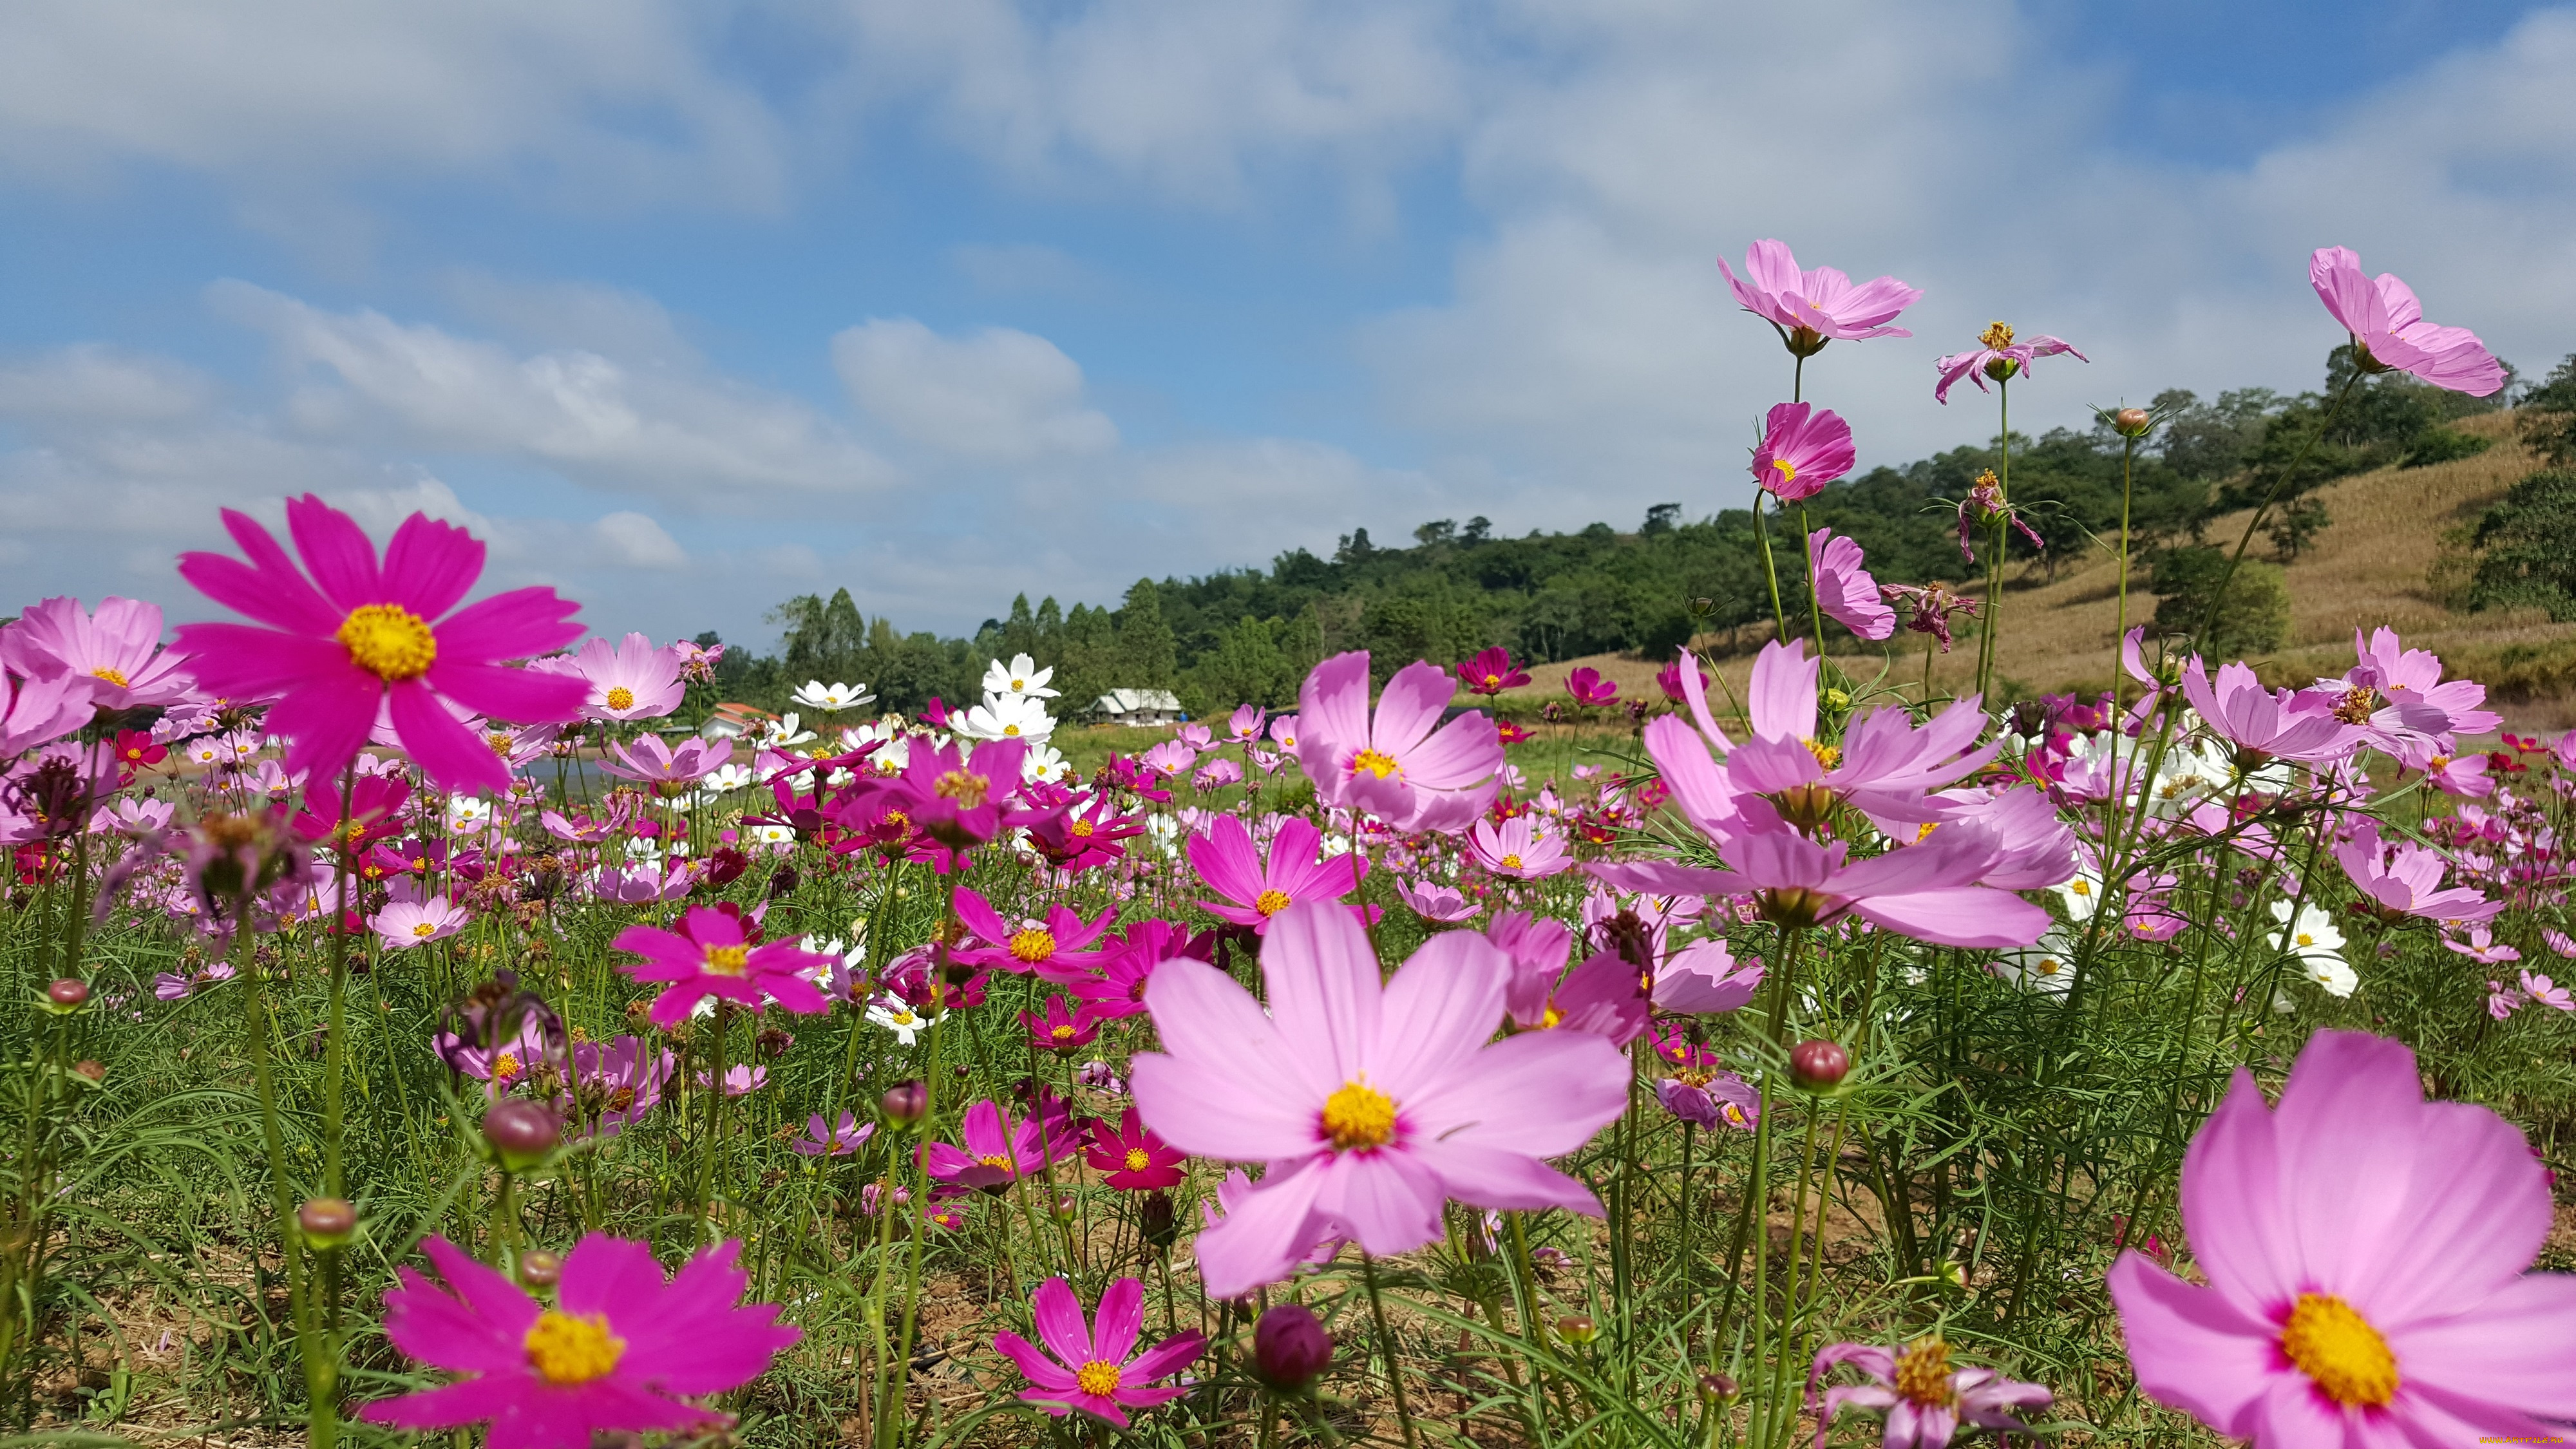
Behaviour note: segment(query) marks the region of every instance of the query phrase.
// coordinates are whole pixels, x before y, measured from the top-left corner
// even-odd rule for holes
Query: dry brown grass
[[[2513,436],[2509,413],[2467,419],[2460,429],[2496,439],[2495,447],[2472,458],[2416,469],[2387,468],[2340,480],[2321,489],[2332,523],[2287,570],[2293,629],[2287,646],[2260,661],[2268,678],[2340,673],[2350,662],[2352,630],[2385,624],[2400,630],[2410,645],[2477,660],[2512,645],[2576,647],[2576,624],[2557,624],[2530,610],[2472,614],[2447,610],[2427,583],[2444,532],[2470,522],[2535,465]],[[2006,581],[1997,670],[2002,678],[2034,691],[2108,687],[2116,661],[2118,568],[2111,546],[2061,563],[2054,583],[2031,571]],[[1620,683],[1622,695],[1660,699],[1652,680],[1661,662],[1605,654],[1549,667],[1515,696],[1561,697],[1564,671],[1588,664]],[[1923,637],[1901,631],[1882,652],[1856,649],[1849,634],[1829,628],[1828,641],[1845,670],[1865,679],[1885,668],[1906,682],[1921,678]],[[2576,697],[2560,696],[2498,702],[2509,728],[2550,731],[2576,723]],[[1974,640],[1964,638],[1958,651],[1934,659],[1934,685],[1945,693],[1973,687]],[[1718,661],[1718,671],[1739,698],[1752,660],[1741,654]],[[2218,520],[2209,531],[2210,541],[2232,548],[2246,521],[2242,513]],[[2155,599],[2137,589],[2134,576],[2127,612],[2132,626],[2154,610]],[[2268,544],[2259,537],[2250,556],[2269,558]],[[1724,646],[1724,636],[1710,636],[1703,647]]]

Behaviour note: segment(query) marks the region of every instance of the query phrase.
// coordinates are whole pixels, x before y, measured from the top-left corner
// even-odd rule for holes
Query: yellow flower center
[[[2341,1297],[2305,1292],[2299,1296],[2281,1332],[2280,1344],[2284,1354],[2331,1398],[2345,1406],[2385,1407],[2392,1400],[2400,1381],[2396,1360],[2382,1335]]]
[[[2088,882],[2079,878],[2069,883],[2067,889],[2072,894],[2081,897],[2089,897],[2091,893],[2091,888]]]
[[[415,924],[411,932],[416,938],[425,939],[435,934],[436,927],[432,922],[422,921]]]
[[[502,1052],[495,1057],[492,1063],[492,1071],[495,1079],[513,1078],[520,1074],[521,1065],[514,1053]]]
[[[1118,1364],[1103,1360],[1094,1360],[1084,1363],[1076,1374],[1077,1387],[1082,1392],[1091,1395],[1105,1397],[1114,1393],[1121,1384],[1122,1367]]]
[[[1075,1028],[1067,1023],[1051,1027],[1050,1035],[1053,1040],[1060,1041],[1069,1041],[1076,1033]]]
[[[741,976],[747,969],[749,947],[740,945],[714,946],[705,948],[703,968],[706,972],[728,976]]]
[[[2437,774],[2447,769],[2453,761],[2452,756],[2442,755],[2435,755],[2428,760],[2426,769],[2428,774]]]
[[[1349,767],[1351,773],[1355,775],[1365,769],[1381,780],[1392,774],[1400,774],[1400,766],[1394,757],[1370,748],[1361,750],[1354,755]]]
[[[2315,946],[2316,942],[2315,938],[2311,933],[2303,931],[2297,933],[2295,937],[2296,943],[2302,948]]]
[[[1563,1018],[1563,1012],[1552,1000],[1545,1009],[1542,1022],[1542,1029],[1558,1027]]]
[[[1939,822],[1925,822],[1919,826],[1913,842],[1918,844],[1929,837],[1938,827]]]
[[[1816,760],[1821,767],[1829,771],[1837,767],[1839,762],[1840,752],[1837,746],[1820,743],[1812,739],[1804,739],[1800,741]]]
[[[2341,696],[2332,713],[2342,723],[2358,726],[2368,723],[2379,706],[2379,699],[2375,690],[2367,687],[2354,687]]]
[[[1523,858],[1517,854],[1506,854],[1501,859],[1501,867],[1508,871],[1516,871],[1523,868]]]
[[[1002,733],[1007,737],[1015,737],[1021,733],[1021,728],[1016,722],[1004,726]]]
[[[1997,321],[1990,324],[1979,336],[1979,340],[1984,347],[1999,350],[2010,346],[2015,338],[2014,328],[2003,322]]]
[[[1950,1384],[1951,1370],[1948,1345],[1936,1336],[1921,1340],[1898,1353],[1895,1359],[1895,1388],[1900,1395],[1917,1404],[1929,1407],[1946,1407],[1954,1401],[1955,1395]]]
[[[1089,820],[1075,820],[1070,827],[1070,833],[1077,837],[1089,837],[1095,834],[1096,827]]]
[[[635,702],[635,697],[631,690],[623,686],[615,686],[606,691],[605,704],[609,709],[622,710],[631,708]]]
[[[973,809],[982,806],[991,788],[988,778],[961,769],[947,772],[938,777],[933,788],[935,795],[955,801],[960,808]]]
[[[112,667],[103,667],[92,671],[92,675],[117,687],[126,687],[129,683],[128,677],[121,671]]]
[[[525,1335],[523,1347],[531,1366],[550,1384],[560,1386],[580,1385],[606,1376],[616,1368],[626,1348],[626,1342],[611,1333],[604,1315],[570,1315],[547,1309]]]
[[[1793,463],[1786,459],[1775,459],[1773,465],[1783,476],[1781,481],[1785,483],[1794,482],[1796,475],[1796,469]]]
[[[1262,891],[1255,900],[1255,908],[1265,917],[1273,916],[1290,905],[1292,900],[1288,893],[1273,888]]]
[[[2042,977],[2054,977],[2062,967],[2058,959],[2052,956],[2045,956],[2038,961],[2033,969],[2036,974]]]
[[[1358,1078],[1348,1081],[1328,1097],[1321,1115],[1321,1125],[1335,1149],[1344,1151],[1382,1147],[1392,1140],[1395,1132],[1397,1105],[1392,1098]]]
[[[1144,1148],[1130,1147],[1124,1155],[1125,1168],[1130,1171],[1144,1171],[1152,1165],[1150,1154]]]
[[[510,753],[514,742],[511,735],[502,731],[494,731],[487,734],[486,741],[495,754],[505,756]]]
[[[1008,942],[1008,948],[1014,959],[1031,964],[1047,960],[1056,953],[1057,943],[1051,932],[1041,928],[1028,928],[1015,933]]]
[[[334,636],[348,649],[352,663],[390,683],[415,678],[429,670],[437,655],[437,642],[428,622],[397,604],[362,605],[352,611]]]
[[[1011,1158],[1000,1155],[985,1155],[978,1159],[979,1165],[1013,1173],[1015,1165]]]

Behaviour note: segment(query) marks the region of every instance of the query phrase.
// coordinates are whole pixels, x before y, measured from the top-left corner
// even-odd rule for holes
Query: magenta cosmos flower
[[[421,1245],[449,1287],[445,1291],[408,1267],[398,1269],[402,1285],[386,1293],[385,1332],[396,1348],[415,1360],[470,1377],[442,1387],[363,1405],[360,1418],[403,1430],[442,1430],[490,1422],[490,1449],[589,1449],[595,1433],[679,1431],[730,1425],[731,1418],[673,1397],[717,1394],[739,1387],[766,1371],[774,1355],[802,1338],[799,1328],[776,1324],[777,1305],[735,1306],[748,1280],[733,1264],[740,1244],[729,1241],[690,1260],[667,1283],[647,1244],[591,1233],[564,1258],[554,1306],[543,1306],[507,1276],[433,1235]]]
[[[1506,649],[1494,647],[1482,651],[1457,666],[1457,675],[1471,693],[1486,696],[1497,695],[1505,690],[1530,683],[1530,675],[1514,662]]]
[[[1028,824],[1044,812],[1024,812],[1011,807],[1022,786],[1027,742],[1017,738],[981,742],[965,753],[953,745],[932,749],[915,742],[908,751],[903,773],[888,784],[910,824],[925,835],[932,865],[943,875],[955,866],[957,856],[993,838],[1007,824]]]
[[[2046,1408],[2054,1397],[2044,1385],[2007,1379],[1984,1367],[1952,1368],[1949,1347],[1937,1334],[1897,1348],[1850,1342],[1827,1345],[1813,1361],[1807,1392],[1808,1406],[1819,1418],[1816,1443],[1821,1446],[1834,1418],[1848,1405],[1883,1413],[1882,1449],[1943,1449],[1963,1424],[2005,1431],[2027,1429],[2013,1411]],[[1838,1385],[1817,1394],[1822,1377],[1837,1365],[1850,1365],[1874,1380],[1865,1386]]]
[[[90,681],[94,704],[109,710],[172,704],[194,685],[181,653],[160,651],[164,612],[156,605],[117,596],[103,597],[94,615],[83,610],[77,597],[52,597],[28,608],[16,622],[0,630],[0,666],[27,679],[67,674]]]
[[[1830,340],[1857,340],[1884,336],[1911,337],[1906,329],[1886,325],[1920,298],[1921,292],[1888,275],[1855,285],[1844,272],[1828,267],[1801,271],[1788,245],[1767,238],[1751,244],[1745,258],[1745,276],[1739,279],[1721,257],[1718,264],[1743,309],[1773,324],[1792,353],[1802,357],[1815,354]]]
[[[2518,1129],[2480,1105],[2425,1102],[2413,1055],[2399,1042],[2331,1029],[2314,1035],[2293,1068],[2276,1111],[2244,1070],[2186,1153],[2179,1202],[2189,1245],[2208,1287],[2190,1285],[2133,1250],[2108,1275],[2141,1390],[2229,1435],[2278,1449],[2318,1446],[2546,1442],[2576,1421],[2576,1276],[2525,1272],[2551,1230],[2553,1208],[2544,1168]]]
[[[562,648],[582,632],[569,618],[579,606],[540,586],[495,595],[451,614],[481,573],[486,547],[461,529],[415,513],[398,528],[379,563],[373,545],[353,520],[310,494],[287,503],[289,529],[311,581],[263,526],[240,512],[224,510],[225,526],[251,562],[202,551],[182,555],[179,573],[206,596],[271,628],[219,623],[182,625],[177,637],[203,690],[234,699],[276,698],[266,726],[289,740],[284,769],[316,780],[336,777],[367,740],[382,707],[406,751],[442,789],[506,791],[510,772],[455,710],[524,723],[564,722],[573,718],[587,689],[581,680],[505,664]]]
[[[1809,541],[1810,568],[1820,610],[1864,640],[1881,641],[1893,636],[1896,611],[1882,600],[1880,587],[1864,567],[1864,551],[1856,541],[1827,528],[1815,530]]]
[[[1090,1122],[1085,1160],[1102,1175],[1104,1184],[1126,1192],[1171,1187],[1182,1182],[1187,1155],[1173,1148],[1144,1124],[1136,1108],[1130,1106],[1114,1127],[1103,1118]]]
[[[954,951],[954,958],[969,964],[996,966],[1020,974],[1034,973],[1058,984],[1083,979],[1108,953],[1106,949],[1090,949],[1106,932],[1118,913],[1114,905],[1086,924],[1079,914],[1061,904],[1050,904],[1044,920],[1027,920],[1015,925],[1001,916],[980,893],[961,886],[953,892],[952,901],[958,920],[989,946]]]
[[[996,1100],[984,1099],[968,1109],[961,1123],[961,1147],[936,1141],[921,1148],[921,1160],[929,1176],[957,1188],[999,1190],[1022,1175],[1041,1173],[1053,1162],[1071,1161],[1077,1136],[1063,1103],[1049,1096],[1038,1113],[1015,1120]]]
[[[631,632],[616,646],[601,638],[592,638],[566,664],[589,685],[589,695],[580,712],[590,719],[620,721],[661,717],[670,714],[682,702],[681,661],[668,650],[656,648],[646,634]]]
[[[1129,1424],[1126,1409],[1154,1407],[1184,1395],[1187,1386],[1147,1387],[1194,1362],[1204,1350],[1205,1336],[1194,1330],[1169,1337],[1139,1355],[1133,1352],[1142,1326],[1143,1287],[1139,1278],[1122,1278],[1108,1285],[1099,1300],[1096,1332],[1066,1280],[1058,1276],[1040,1284],[1031,1297],[1032,1317],[1044,1350],[1007,1331],[996,1334],[993,1346],[1019,1367],[1033,1385],[1019,1396],[1060,1418],[1077,1409],[1125,1429]]]
[[[2070,344],[2053,336],[2041,335],[2016,343],[2014,329],[1999,320],[1980,333],[1980,348],[1935,359],[1941,376],[1936,388],[1936,401],[1945,404],[1951,387],[1964,376],[1983,392],[1989,379],[2001,384],[2029,370],[2036,357],[2065,354],[2089,363],[2089,359]]]
[[[689,908],[678,932],[635,924],[615,937],[613,948],[644,957],[641,963],[621,963],[620,968],[637,981],[670,983],[652,1004],[651,1019],[665,1030],[685,1018],[700,999],[711,996],[759,1011],[766,996],[798,1015],[828,1011],[829,1002],[812,977],[818,968],[828,968],[833,958],[815,955],[788,941],[750,945],[736,916],[706,907]]]
[[[1503,756],[1493,720],[1481,712],[1465,714],[1443,726],[1440,718],[1456,691],[1456,679],[1438,667],[1418,661],[1399,670],[1384,688],[1372,719],[1369,704],[1370,654],[1353,650],[1318,663],[1301,686],[1297,756],[1325,804],[1372,813],[1398,832],[1456,832],[1491,805]]]
[[[1320,855],[1321,833],[1313,823],[1300,817],[1281,818],[1265,859],[1241,819],[1227,814],[1187,841],[1188,859],[1204,883],[1226,901],[1199,901],[1201,907],[1222,919],[1265,934],[1273,917],[1300,900],[1336,900],[1356,889],[1370,868],[1367,859],[1355,851],[1329,857]]]
[[[2311,257],[2311,284],[2328,311],[2350,333],[2357,363],[2364,372],[2403,371],[2442,388],[2482,397],[2496,393],[2506,382],[2503,368],[2470,329],[2439,326],[2425,321],[2416,295],[2395,274],[2365,275],[2355,251],[2339,246],[2317,249]]]
[[[1618,695],[1618,684],[1605,678],[1592,666],[1583,666],[1571,670],[1566,680],[1566,689],[1576,704],[1590,706],[1606,705],[1615,701]]]
[[[1784,503],[1800,501],[1813,496],[1828,483],[1847,475],[1857,457],[1848,424],[1836,414],[1802,402],[1773,405],[1767,416],[1763,435],[1750,467],[1759,488],[1770,492]]]
[[[1590,1190],[1542,1160],[1574,1151],[1624,1109],[1630,1070],[1623,1054],[1601,1036],[1536,1031],[1493,1042],[1512,969],[1508,956],[1477,934],[1437,934],[1385,983],[1362,926],[1347,912],[1322,902],[1292,906],[1275,919],[1260,956],[1270,1011],[1227,975],[1196,960],[1166,961],[1151,977],[1146,1002],[1166,1052],[1135,1056],[1131,1084],[1142,1118],[1176,1148],[1199,1156],[1269,1164],[1257,1187],[1196,1241],[1203,1283],[1211,1297],[1232,1298],[1285,1277],[1325,1237],[1345,1234],[1379,1256],[1407,1252],[1441,1237],[1443,1203],[1452,1198],[1485,1208],[1602,1210]]]

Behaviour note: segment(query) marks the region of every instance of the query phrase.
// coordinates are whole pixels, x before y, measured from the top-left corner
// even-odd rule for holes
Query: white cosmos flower
[[[1039,669],[1029,654],[1015,654],[1007,663],[1000,660],[990,661],[982,686],[987,695],[1010,695],[1037,698],[1054,698],[1059,693],[1046,685],[1054,673],[1052,667]]]
[[[960,724],[958,733],[975,738],[991,740],[1018,739],[1034,741],[1046,738],[1056,725],[1037,698],[1009,693],[986,694],[984,702],[970,709]]]
[[[475,796],[451,795],[447,801],[446,820],[447,831],[452,835],[466,835],[479,833],[490,825],[492,817],[492,803]]]
[[[2299,971],[2334,997],[2348,997],[2358,985],[2357,975],[2340,953],[2346,941],[2329,910],[2312,904],[2300,906],[2293,921],[2291,901],[2278,899],[2270,904],[2271,916],[2282,925],[2287,936],[2286,946],[2297,958]]]
[[[1072,771],[1069,762],[1052,745],[1041,740],[1031,746],[1024,756],[1023,767],[1024,780],[1034,782],[1054,782],[1064,778]]]
[[[1995,963],[1996,974],[2023,987],[2055,996],[2064,996],[2071,988],[2075,966],[2073,942],[2063,931],[2051,931],[2035,946],[2003,953]]]
[[[867,1011],[866,1020],[893,1033],[903,1046],[914,1045],[917,1034],[927,1023],[905,1003],[892,998],[879,998]]]
[[[2099,874],[2079,866],[2077,875],[2072,879],[2053,888],[2064,902],[2070,919],[2076,922],[2088,921],[2102,905],[2106,885]]]
[[[836,682],[827,685],[819,680],[812,680],[792,693],[791,701],[803,708],[831,713],[862,706],[872,701],[874,696],[865,684],[853,685]]]
[[[701,781],[701,789],[710,796],[723,794],[744,788],[753,783],[755,776],[749,766],[729,761],[708,774]]]
[[[765,845],[793,844],[796,838],[793,828],[784,824],[766,823],[745,826],[743,838],[752,843]]]
[[[800,715],[792,710],[779,719],[762,721],[752,733],[751,741],[755,748],[780,751],[812,741],[815,737],[812,731],[802,730]]]

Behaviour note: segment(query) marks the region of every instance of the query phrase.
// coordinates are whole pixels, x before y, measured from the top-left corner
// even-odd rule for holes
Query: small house
[[[1153,689],[1115,689],[1099,697],[1091,711],[1103,722],[1131,726],[1165,726],[1181,722],[1184,718],[1180,703],[1172,691]]]
[[[747,704],[727,702],[716,705],[711,716],[702,727],[700,733],[709,740],[744,737],[764,724],[778,719],[777,715]]]

